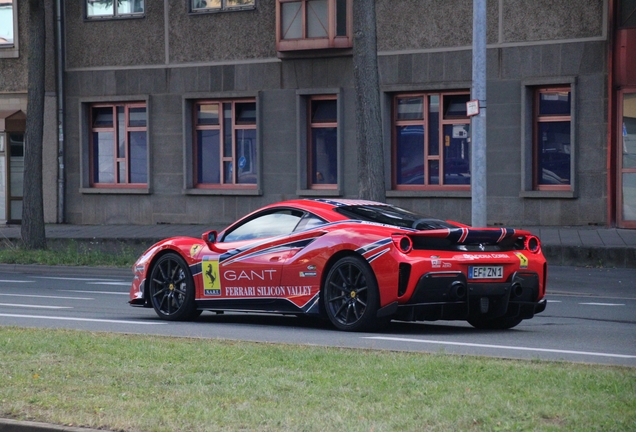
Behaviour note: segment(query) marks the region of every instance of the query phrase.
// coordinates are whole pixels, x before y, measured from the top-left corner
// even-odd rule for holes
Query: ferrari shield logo
[[[190,250],[190,257],[194,258],[202,247],[201,245],[197,244],[196,244],[192,246]]]
[[[218,260],[204,260],[202,264],[204,291],[204,295],[209,296],[221,296],[221,285],[219,277],[219,265]]]

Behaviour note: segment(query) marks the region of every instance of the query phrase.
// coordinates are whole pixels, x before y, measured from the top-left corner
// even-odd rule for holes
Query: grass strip
[[[636,430],[636,369],[555,362],[506,360],[449,355],[376,351],[214,340],[0,327],[0,362],[2,366],[0,392],[0,416],[69,425],[128,431],[273,431],[284,430],[307,431],[344,430],[350,431],[547,430]]]
[[[97,247],[75,242],[71,240],[58,247],[44,250],[26,250],[19,244],[9,242],[5,240],[0,245],[0,263],[9,264],[29,264],[75,266],[112,267],[130,268],[139,256],[139,251],[122,244],[118,247],[116,251],[108,252],[101,250]]]

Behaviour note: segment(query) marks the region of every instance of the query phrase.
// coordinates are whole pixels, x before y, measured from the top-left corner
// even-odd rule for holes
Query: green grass
[[[18,243],[11,242],[4,240],[0,245],[0,263],[9,264],[29,264],[75,266],[114,267],[128,268],[132,266],[140,254],[140,249],[131,247],[123,243],[111,246],[111,250],[103,250],[102,244],[79,243],[72,240],[57,244],[45,250],[27,250]]]
[[[306,431],[344,430],[351,431],[526,431],[530,430],[581,431],[636,431],[636,369],[553,362],[501,360],[450,355],[376,351],[194,339],[0,327],[0,417],[127,431],[274,431],[283,430]]]

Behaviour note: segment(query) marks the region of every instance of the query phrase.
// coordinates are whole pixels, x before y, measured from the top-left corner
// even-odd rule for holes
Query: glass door
[[[619,93],[619,105],[618,156],[618,216],[617,221],[619,227],[628,228],[636,228],[636,89],[626,90]]]

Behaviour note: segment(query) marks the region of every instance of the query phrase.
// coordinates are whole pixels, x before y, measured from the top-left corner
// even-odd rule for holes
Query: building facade
[[[357,197],[358,180],[353,73],[353,0],[58,0],[51,8],[49,34],[61,44],[49,43],[52,73],[46,88],[50,96],[45,147],[47,221],[83,224],[227,223],[264,204],[296,197]],[[636,81],[633,0],[520,1],[492,0],[487,2],[487,200],[489,225],[590,225],[636,227]],[[472,59],[472,2],[463,0],[376,0],[377,33],[387,201],[428,215],[471,223],[470,122],[465,105],[470,98]],[[2,0],[12,5],[19,39],[0,46],[0,110],[11,115],[26,111],[26,3]],[[5,196],[11,185],[5,168]],[[55,81],[57,69],[64,79]]]

